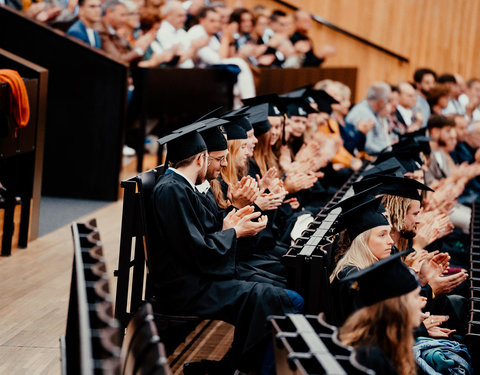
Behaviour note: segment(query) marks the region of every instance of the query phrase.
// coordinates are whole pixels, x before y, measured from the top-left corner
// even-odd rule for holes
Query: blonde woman
[[[339,222],[337,229],[346,229],[346,233],[351,243],[344,255],[338,262],[330,277],[333,312],[329,319],[332,324],[341,325],[349,315],[359,307],[356,294],[344,280],[348,275],[359,270],[366,268],[380,260],[390,256],[393,241],[390,235],[391,226],[384,214],[385,210],[381,202],[381,197],[377,198],[372,197],[367,191],[340,202],[342,213],[339,217]]]

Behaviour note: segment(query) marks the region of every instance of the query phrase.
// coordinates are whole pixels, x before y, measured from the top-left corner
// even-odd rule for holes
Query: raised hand
[[[233,186],[229,184],[228,192],[227,197],[235,208],[241,208],[254,203],[260,193],[257,182],[253,178],[249,176],[244,176],[237,185]]]
[[[261,231],[266,228],[268,220],[267,215],[260,216],[260,212],[253,212],[255,213],[248,214],[241,218],[238,223],[234,227],[236,234],[237,238],[253,236],[257,234]],[[252,220],[257,218],[259,218],[257,222]]]
[[[459,285],[467,279],[468,275],[466,271],[462,270],[463,271],[452,275],[446,276],[437,276],[432,278],[429,282],[429,284],[432,288],[433,293],[436,295],[441,295],[450,293]]]
[[[235,227],[241,219],[247,215],[251,214],[255,211],[253,206],[246,206],[239,210],[234,209],[228,213],[225,217],[223,221],[223,225],[222,230],[226,230]]]
[[[255,204],[263,211],[267,211],[277,209],[282,203],[284,199],[285,195],[282,193],[278,194],[270,193],[268,194],[260,194],[256,200],[255,199]]]

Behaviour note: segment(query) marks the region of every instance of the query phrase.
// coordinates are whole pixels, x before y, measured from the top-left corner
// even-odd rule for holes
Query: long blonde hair
[[[373,305],[362,308],[351,315],[346,321],[339,331],[339,338],[345,344],[358,348],[364,346],[376,346],[382,350],[390,360],[392,364],[400,375],[416,375],[416,364],[413,352],[414,339],[413,336],[411,318],[408,310],[407,295],[403,295],[379,302]]]
[[[383,204],[388,215],[389,220],[392,226],[392,229],[399,233],[404,229],[404,225],[405,221],[412,199],[397,196],[389,195],[385,195],[382,199],[382,204]],[[408,244],[408,240],[404,238],[400,237],[397,246],[398,250],[401,251],[406,250]]]
[[[276,156],[274,153],[270,144],[270,131],[269,131],[257,137],[258,142],[254,150],[254,158],[260,170],[262,177],[266,173],[269,168],[275,167],[279,172],[278,161]]]
[[[343,268],[347,266],[353,266],[360,269],[363,269],[373,264],[378,261],[370,249],[368,245],[368,241],[372,232],[372,229],[368,229],[370,230],[365,231],[360,234],[352,241],[350,246],[343,256],[338,262],[334,270],[330,276],[330,282],[332,282],[338,275]]]
[[[234,161],[244,142],[244,140],[241,139],[237,140],[228,140],[228,153],[226,158],[228,165],[221,170],[221,177],[223,181],[230,185],[234,186],[238,183],[239,179],[245,175],[246,170],[246,166],[237,166]],[[225,209],[229,207],[231,203],[222,191],[220,181],[214,180],[210,182],[212,190],[218,205],[220,208]]]

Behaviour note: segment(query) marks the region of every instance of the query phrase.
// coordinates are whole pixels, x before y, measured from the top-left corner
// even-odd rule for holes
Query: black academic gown
[[[268,341],[270,332],[266,324],[268,315],[282,315],[296,312],[284,289],[269,284],[239,280],[236,275],[235,254],[236,235],[234,229],[216,232],[210,227],[212,220],[204,220],[210,214],[189,182],[177,173],[170,173],[160,177],[153,190],[152,199],[157,227],[162,246],[149,254],[150,264],[150,274],[154,293],[157,303],[155,307],[159,312],[183,315],[197,315],[210,319],[222,320],[235,325],[235,331],[231,354],[240,370],[250,370],[259,364],[263,358],[264,346]]]
[[[356,290],[351,288],[351,282],[347,282],[342,279],[359,270],[357,267],[351,266],[345,266],[339,273],[330,284],[332,303],[332,311],[331,315],[328,319],[329,323],[339,327],[343,325],[347,318],[354,312],[363,306]]]
[[[362,346],[356,350],[356,357],[358,362],[362,365],[376,372],[376,374],[387,375],[398,375],[397,371],[385,353],[381,349],[376,346]]]
[[[259,260],[255,262],[250,262],[247,260],[239,260],[237,256],[237,261],[236,268],[238,277],[243,280],[262,282],[266,282],[281,287],[286,287],[286,281],[285,277],[269,272],[268,269],[274,268],[278,268],[277,264],[273,265],[271,263],[275,261],[267,260],[263,261]],[[212,224],[218,231],[222,231],[224,214],[226,211],[219,208],[211,189],[210,189],[205,193],[198,192],[199,197],[206,207],[212,214],[211,218],[214,222]],[[237,246],[242,243],[240,238],[237,242]]]

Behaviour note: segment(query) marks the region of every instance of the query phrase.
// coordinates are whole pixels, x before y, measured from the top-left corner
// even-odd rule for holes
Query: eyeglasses
[[[226,161],[226,154],[225,156],[219,157],[215,157],[209,156],[210,162],[213,160],[215,160],[220,163],[224,163],[222,162]]]

